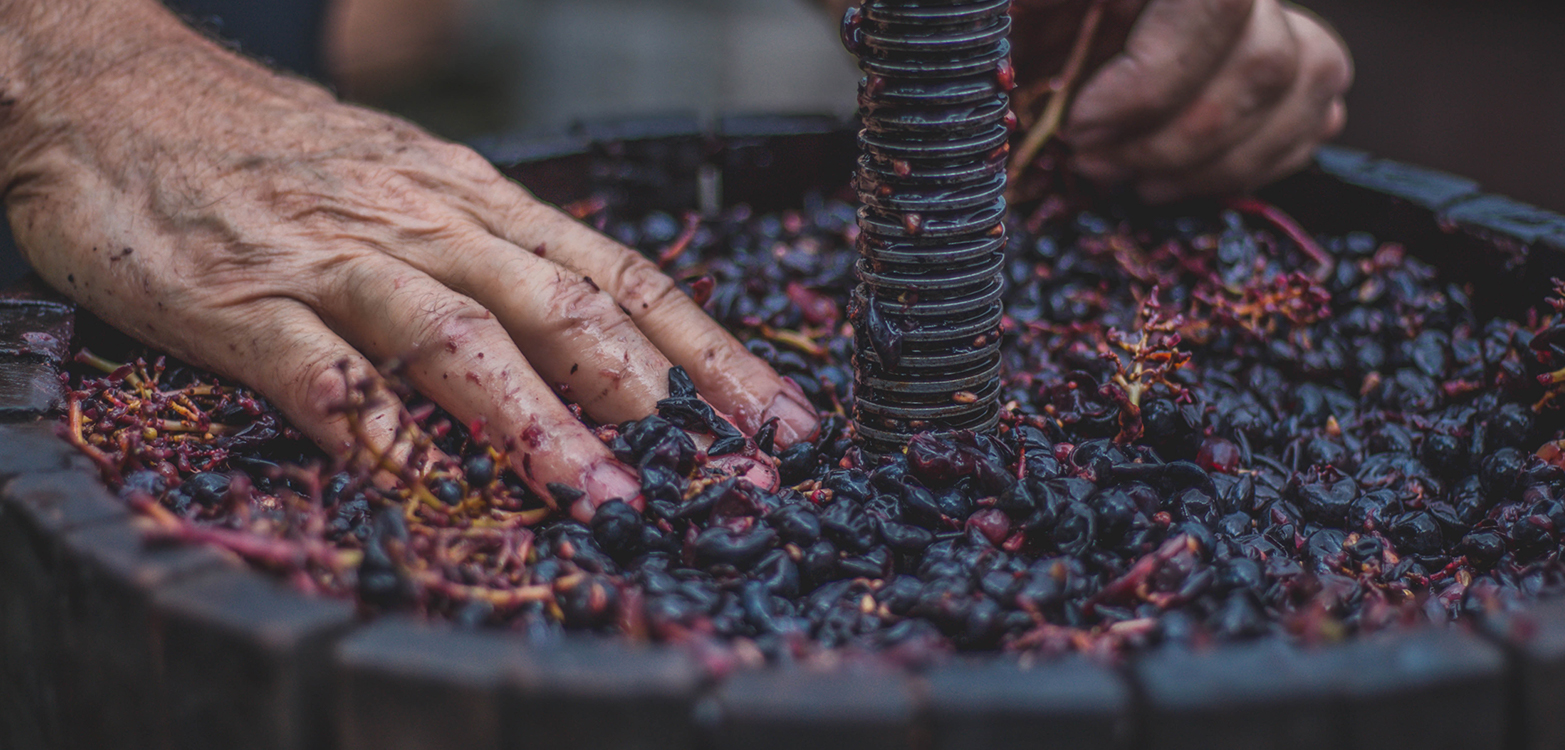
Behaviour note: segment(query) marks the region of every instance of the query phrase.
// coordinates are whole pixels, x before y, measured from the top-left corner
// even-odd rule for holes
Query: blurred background
[[[330,83],[348,98],[399,113],[450,139],[468,141],[491,135],[558,132],[577,119],[628,115],[778,112],[852,114],[858,71],[838,41],[837,22],[809,0],[164,0],[193,23],[217,36],[243,39],[242,51]],[[1349,121],[1338,143],[1476,179],[1487,189],[1565,214],[1565,0],[1305,0],[1302,4],[1336,25],[1357,60],[1357,83],[1348,98]],[[26,273],[0,217],[0,283]]]
[[[809,112],[852,114],[858,73],[838,40],[837,23],[810,0],[334,0],[336,10],[328,18],[327,69],[346,95],[400,112],[448,137],[462,139],[493,132],[558,131],[579,118],[658,113]]]
[[[498,132],[558,130],[577,118],[626,114],[778,111],[851,113],[858,72],[838,43],[834,23],[809,0],[339,0],[328,20],[326,67],[346,95],[405,114],[447,137],[462,139]],[[1559,47],[1565,36],[1565,2],[1520,2],[1516,0],[1311,0],[1301,3],[1336,25],[1358,61],[1357,85],[1349,98],[1349,124],[1339,143],[1476,178],[1489,190],[1565,212],[1565,60]]]

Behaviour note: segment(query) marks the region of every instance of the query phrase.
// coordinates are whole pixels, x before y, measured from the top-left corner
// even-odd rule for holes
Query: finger
[[[506,441],[513,470],[535,491],[548,498],[547,484],[559,483],[584,491],[595,504],[617,498],[632,500],[639,494],[639,485],[632,472],[617,462],[600,440],[567,409],[521,355],[495,316],[471,299],[457,293],[410,266],[382,255],[346,264],[335,286],[318,302],[328,323],[372,359],[400,359],[413,386],[466,423],[482,417]]]
[[[1153,172],[1170,172],[1192,169],[1213,160],[1259,131],[1271,109],[1287,95],[1300,71],[1300,47],[1283,8],[1272,0],[1259,0],[1240,43],[1210,81],[1187,107],[1161,128],[1123,144],[1078,155],[1077,165],[1085,174],[1096,178]]]
[[[398,405],[393,403],[368,403],[355,429],[342,409],[349,404],[353,386],[378,375],[367,359],[325,325],[317,315],[301,303],[291,299],[269,298],[249,304],[241,311],[242,319],[234,325],[235,335],[217,335],[229,345],[212,348],[220,357],[209,365],[215,370],[252,386],[279,408],[295,426],[333,456],[344,457],[360,444],[381,451],[389,449],[398,424]]]
[[[751,435],[772,417],[780,419],[776,440],[783,447],[811,438],[819,428],[815,410],[796,384],[779,376],[713,320],[645,257],[607,238],[557,210],[530,200],[513,205],[503,226],[493,228],[506,239],[525,248],[539,248],[546,258],[590,278],[626,310],[636,326],[672,363],[685,367],[703,395],[718,409],[732,415],[740,428]]]
[[[1345,118],[1345,109],[1340,100],[1351,81],[1351,64],[1339,42],[1324,26],[1305,15],[1289,12],[1288,19],[1301,43],[1301,72],[1289,94],[1251,138],[1235,147],[1218,160],[1191,173],[1155,176],[1142,181],[1137,189],[1148,201],[1163,202],[1188,196],[1251,189],[1304,165],[1316,145],[1339,130]]]
[[[1153,129],[1171,119],[1195,97],[1239,43],[1256,0],[1154,0],[1136,22],[1122,52],[1103,66],[1083,87],[1072,108],[1064,135],[1067,142],[1079,149],[1099,149]]]
[[[1289,107],[1295,118],[1286,120],[1282,114],[1251,139],[1215,162],[1189,174],[1149,177],[1136,184],[1136,191],[1149,203],[1165,203],[1196,196],[1226,194],[1254,189],[1303,167],[1324,137],[1331,105],[1316,105],[1313,112],[1304,111],[1304,107]]]
[[[666,397],[670,360],[642,334],[623,309],[592,279],[478,229],[455,240],[462,252],[413,251],[401,253],[410,264],[451,288],[460,290],[495,315],[526,359],[546,382],[561,386],[561,392],[601,423],[613,423],[640,418],[654,412],[657,401]]]

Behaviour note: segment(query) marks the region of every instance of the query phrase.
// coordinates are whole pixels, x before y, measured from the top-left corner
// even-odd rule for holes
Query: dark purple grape
[[[1319,564],[1323,564],[1329,569],[1335,567],[1334,563],[1343,556],[1346,533],[1339,529],[1331,528],[1324,528],[1310,535],[1306,543],[1305,552],[1309,559]]]
[[[798,566],[785,550],[775,549],[763,556],[756,564],[752,574],[753,578],[764,586],[767,592],[774,595],[791,598],[799,594],[801,586],[801,576]]]
[[[820,514],[821,531],[842,550],[850,552],[863,552],[877,543],[877,537],[874,521],[862,511],[862,506],[851,500],[837,500]]]
[[[541,501],[492,446],[446,415],[433,444],[457,462],[434,465],[426,485],[445,508],[402,514],[403,500],[350,471],[321,479],[321,536],[364,555],[359,571],[344,578],[368,612],[417,606],[463,623],[515,630],[543,644],[561,638],[564,627],[612,632],[619,622],[643,622],[654,641],[696,638],[715,655],[734,638],[774,662],[813,658],[821,648],[890,652],[915,668],[949,649],[1001,649],[1049,634],[1043,647],[1126,653],[1163,643],[1196,645],[1266,636],[1314,640],[1318,612],[1353,633],[1415,618],[1450,619],[1564,590],[1565,471],[1534,455],[1565,423],[1541,402],[1540,375],[1565,367],[1565,325],[1538,332],[1512,319],[1480,320],[1463,289],[1439,280],[1431,267],[1367,235],[1317,238],[1338,260],[1324,283],[1297,276],[1300,294],[1325,294],[1321,312],[1296,321],[1268,306],[1290,274],[1311,272],[1315,262],[1265,223],[1240,211],[1176,217],[1118,210],[1021,213],[1043,225],[1010,224],[1001,262],[1007,320],[1001,340],[1000,426],[993,432],[917,433],[903,450],[877,456],[856,440],[853,357],[893,362],[924,350],[928,324],[888,296],[845,310],[860,272],[893,273],[884,257],[860,269],[849,244],[859,229],[854,206],[814,194],[799,211],[761,213],[735,206],[700,222],[689,244],[663,265],[754,354],[794,380],[824,418],[814,439],[779,450],[773,421],[748,440],[700,396],[687,372],[674,367],[655,416],[596,428],[616,457],[639,473],[641,496],[605,503],[586,526],[560,513],[528,527],[534,542],[518,583],[551,587],[555,601],[503,608],[412,585],[412,566],[466,590],[519,585],[499,548],[427,545],[432,538],[480,514],[536,513],[580,499],[578,488],[554,484]],[[244,530],[238,498],[290,488],[305,496],[315,488],[275,459],[239,449],[232,464],[191,462],[208,470],[167,472],[149,458],[126,472],[125,487],[152,494],[193,522]],[[1187,365],[1126,391],[1135,375],[1107,327],[1135,337],[1154,286],[1163,310],[1188,316],[1177,350],[1194,355]],[[616,199],[592,221],[650,254],[662,253],[683,231],[670,213],[627,215]],[[758,487],[725,474],[731,452],[768,464],[775,453],[779,487]],[[264,497],[250,508],[255,522],[286,525],[292,505]],[[1216,309],[1264,299],[1255,318],[1224,318]],[[230,447],[280,431],[276,420],[228,441]],[[415,535],[370,512],[376,506],[420,527]],[[467,557],[432,565],[426,545]],[[218,419],[254,416],[229,404]],[[908,249],[864,245],[879,256]],[[860,352],[848,329],[867,333]]]
[[[1090,501],[1099,521],[1101,538],[1110,544],[1123,538],[1135,522],[1141,511],[1136,500],[1128,493],[1119,488],[1114,488],[1099,493]]]
[[[1521,450],[1527,449],[1533,433],[1534,418],[1526,407],[1515,403],[1508,403],[1502,405],[1495,413],[1490,416],[1485,426],[1486,448],[1497,449],[1509,448]]]
[[[878,602],[885,605],[888,611],[900,616],[905,615],[917,602],[924,584],[915,576],[907,575],[900,575],[891,579],[888,584],[876,592],[875,597]]]
[[[601,576],[590,575],[578,579],[570,586],[562,591],[557,590],[556,600],[564,617],[564,624],[570,628],[590,629],[603,627],[613,622],[619,609],[620,592],[611,580]]]
[[[1414,441],[1412,433],[1404,426],[1392,423],[1388,423],[1381,426],[1371,433],[1365,443],[1367,450],[1372,453],[1392,453],[1411,454],[1414,450]]]
[[[807,546],[812,544],[820,538],[822,531],[821,519],[810,506],[803,504],[793,504],[781,507],[767,517],[768,524],[777,531],[784,542]]]
[[[1479,476],[1485,490],[1492,500],[1506,499],[1516,492],[1519,479],[1525,467],[1524,454],[1513,448],[1501,448],[1483,459],[1481,463]]]
[[[998,509],[988,509],[973,513],[967,520],[967,528],[978,532],[993,545],[999,545],[1006,539],[1010,532],[1010,518],[1002,511]]]
[[[1175,495],[1169,502],[1169,507],[1175,518],[1182,520],[1197,521],[1203,523],[1211,523],[1216,521],[1218,512],[1216,499],[1203,489],[1191,488],[1182,491]]]
[[[1362,563],[1380,558],[1384,551],[1384,545],[1378,537],[1372,536],[1362,536],[1354,543],[1344,548],[1350,558],[1356,562]]]
[[[944,488],[972,470],[968,459],[954,443],[929,433],[920,433],[910,441],[906,454],[910,473],[931,488]]]
[[[1062,510],[1058,520],[1051,533],[1051,540],[1062,553],[1069,555],[1079,555],[1095,540],[1097,532],[1097,518],[1088,505],[1078,502],[1070,502]]]
[[[808,442],[797,444],[783,451],[779,458],[779,472],[781,480],[787,484],[797,484],[813,477],[819,464],[819,455],[815,446]]]
[[[856,469],[841,469],[829,472],[821,482],[821,487],[833,491],[833,497],[840,500],[844,499],[857,503],[864,503],[874,495],[874,488],[870,476],[862,470]]]
[[[929,531],[917,526],[890,521],[886,521],[880,526],[879,534],[892,549],[898,552],[910,554],[917,554],[926,549],[934,540],[934,535]]]
[[[430,483],[430,491],[438,500],[448,506],[457,506],[464,500],[464,494],[461,485],[455,480],[448,478],[441,478]],[[560,499],[557,493],[556,500]]]
[[[1246,591],[1242,590],[1225,599],[1219,610],[1214,613],[1208,624],[1212,631],[1222,637],[1235,640],[1243,640],[1264,635],[1270,630],[1260,608],[1255,605]]]
[[[195,502],[206,508],[216,507],[228,492],[231,481],[230,475],[213,472],[199,472],[185,479],[180,488]],[[323,498],[332,497],[334,505],[335,496],[339,496],[349,480],[346,472],[331,477],[323,491]]]
[[[1296,499],[1299,507],[1308,519],[1321,523],[1340,527],[1348,522],[1351,508],[1358,497],[1357,484],[1351,479],[1343,479],[1328,485],[1318,482],[1306,484],[1301,487]]]
[[[1450,478],[1462,475],[1469,467],[1469,454],[1467,445],[1455,435],[1432,433],[1425,436],[1421,452],[1423,463],[1439,476]]]
[[[486,487],[494,481],[497,475],[495,462],[488,454],[479,454],[468,457],[464,463],[464,470],[469,487],[479,488]]]
[[[839,555],[836,547],[830,540],[822,539],[804,550],[800,564],[802,571],[812,580],[818,582],[832,579],[836,571]]]
[[[1458,549],[1460,553],[1464,555],[1476,566],[1480,569],[1487,569],[1492,567],[1502,559],[1506,552],[1506,540],[1501,534],[1491,531],[1474,531],[1463,537]]]
[[[376,512],[370,525],[370,532],[365,542],[357,576],[357,593],[361,601],[373,608],[389,611],[402,609],[412,605],[415,592],[412,583],[405,574],[403,559],[408,541],[408,534],[400,508],[390,507]]]
[[[1411,511],[1393,518],[1389,525],[1389,533],[1398,550],[1405,553],[1421,555],[1434,555],[1440,553],[1443,542],[1443,532],[1433,516],[1424,511]]]
[[[593,537],[601,549],[617,562],[624,564],[643,550],[646,525],[640,513],[623,501],[613,500],[598,507],[591,524]]]
[[[168,490],[168,483],[166,477],[156,471],[140,470],[125,475],[120,491],[122,497],[134,492],[143,494],[150,497],[158,497]]]
[[[698,563],[704,565],[724,564],[740,567],[756,559],[774,545],[777,535],[773,530],[763,527],[747,532],[738,532],[722,526],[714,526],[706,529],[696,538],[694,548]]]

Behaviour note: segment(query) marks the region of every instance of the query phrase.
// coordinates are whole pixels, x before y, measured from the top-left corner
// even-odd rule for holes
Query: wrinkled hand
[[[1225,193],[1258,187],[1304,166],[1316,146],[1341,130],[1346,116],[1343,97],[1352,79],[1352,65],[1345,46],[1322,21],[1300,8],[1273,0],[1107,0],[1103,24],[1095,37],[1088,75],[1081,84],[1060,137],[1074,150],[1073,168],[1097,182],[1132,185],[1148,201],[1163,202],[1195,195]],[[1018,75],[1023,84],[1059,73],[1088,4],[1087,0],[1015,0],[1013,46]]]
[[[606,424],[646,416],[667,392],[667,370],[683,364],[707,399],[751,434],[771,417],[779,417],[778,444],[798,442],[816,429],[814,413],[796,385],[778,376],[715,323],[647,260],[534,199],[467,148],[441,141],[396,118],[337,102],[319,87],[272,74],[193,35],[156,8],[157,38],[60,89],[23,88],[16,97],[21,128],[0,133],[0,146],[15,146],[13,158],[0,160],[10,220],[22,251],[41,276],[107,321],[155,347],[256,387],[320,444],[332,450],[353,439],[342,416],[332,412],[348,395],[339,362],[356,378],[372,372],[371,363],[400,358],[413,385],[465,422],[484,416],[492,435],[516,440],[515,469],[538,491],[555,481],[585,490],[593,503],[576,509],[578,517],[605,500],[636,496],[639,482],[561,403],[557,391]],[[386,441],[397,424],[389,404],[368,421],[373,439]]]

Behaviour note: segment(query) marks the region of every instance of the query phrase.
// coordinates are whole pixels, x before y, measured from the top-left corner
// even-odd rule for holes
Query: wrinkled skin
[[[666,394],[669,367],[685,365],[705,397],[749,433],[778,416],[777,443],[789,446],[818,429],[803,393],[745,350],[645,259],[535,199],[467,148],[443,142],[396,118],[338,102],[322,88],[270,72],[195,35],[156,4],[134,0],[23,0],[0,7],[0,182],[18,245],[42,278],[109,322],[158,348],[256,387],[329,451],[355,438],[336,407],[375,363],[400,359],[412,384],[465,422],[484,417],[492,437],[516,442],[516,470],[538,490],[555,481],[586,490],[585,516],[599,502],[638,495],[638,481],[562,404],[559,393],[604,423],[646,416]],[[397,425],[390,404],[367,421],[369,439],[385,443]]]

